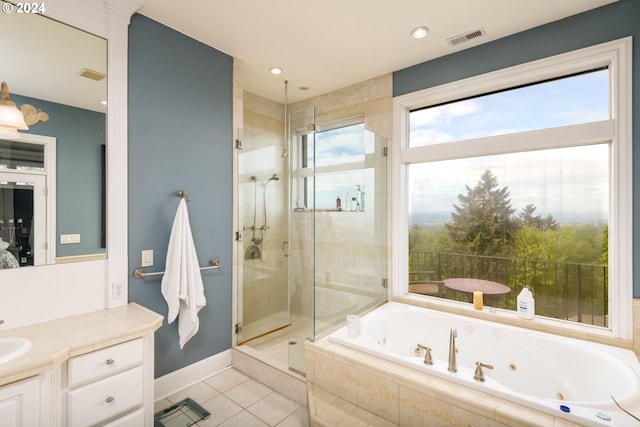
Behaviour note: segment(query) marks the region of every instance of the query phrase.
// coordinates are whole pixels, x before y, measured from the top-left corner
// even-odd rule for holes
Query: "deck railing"
[[[409,280],[418,280],[417,275],[410,272],[429,272],[429,281],[442,281],[448,278],[475,278],[499,282],[512,289],[508,294],[497,296],[485,296],[485,305],[515,310],[517,296],[523,287],[527,287],[533,292],[536,302],[536,314],[559,319],[564,319],[604,327],[608,327],[608,266],[602,265],[499,257],[416,251],[410,251],[409,262]],[[468,295],[442,287],[440,297],[455,300],[468,301]]]

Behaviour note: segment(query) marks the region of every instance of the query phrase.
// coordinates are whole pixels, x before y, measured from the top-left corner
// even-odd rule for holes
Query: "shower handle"
[[[289,242],[287,241],[283,241],[282,244],[282,255],[285,257],[289,257]]]

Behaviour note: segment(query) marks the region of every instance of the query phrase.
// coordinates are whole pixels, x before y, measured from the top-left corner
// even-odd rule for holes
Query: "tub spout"
[[[483,367],[489,369],[494,369],[493,365],[490,365],[479,362],[476,362],[476,367],[474,375],[474,379],[477,381],[484,382],[485,380],[484,373],[482,369]]]
[[[457,332],[455,328],[451,328],[450,333],[449,353],[448,366],[448,371],[453,372],[457,372],[456,352],[455,339],[457,336]]]

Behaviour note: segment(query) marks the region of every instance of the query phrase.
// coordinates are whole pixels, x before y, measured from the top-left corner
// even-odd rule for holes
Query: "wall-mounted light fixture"
[[[0,115],[0,138],[6,138],[13,139],[21,137],[17,130],[27,130],[28,128],[25,122],[22,112],[17,108],[15,103],[9,100],[9,90],[6,82],[1,82]]]

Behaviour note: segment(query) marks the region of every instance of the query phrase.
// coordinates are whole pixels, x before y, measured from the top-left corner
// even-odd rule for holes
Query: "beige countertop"
[[[135,303],[130,303],[127,305],[54,320],[4,331],[0,331],[0,337],[22,337],[30,339],[33,345],[28,352],[6,363],[0,365],[0,386],[31,377],[55,368],[70,358],[144,336],[157,330],[162,325],[163,317],[156,313]]]

